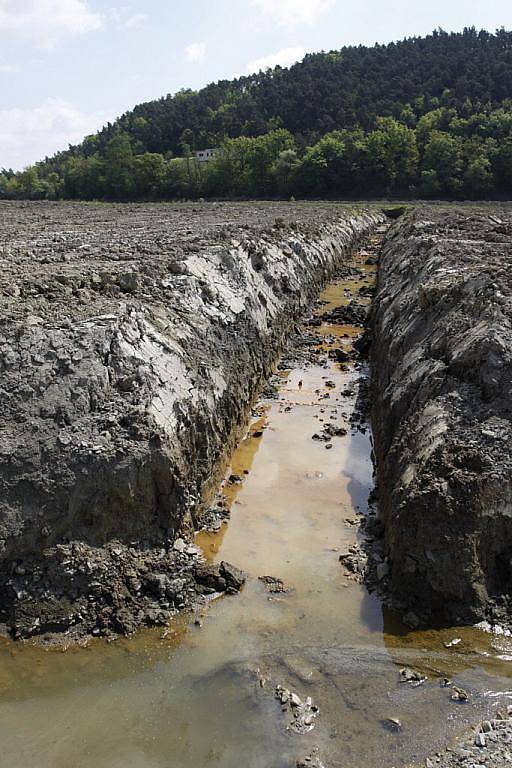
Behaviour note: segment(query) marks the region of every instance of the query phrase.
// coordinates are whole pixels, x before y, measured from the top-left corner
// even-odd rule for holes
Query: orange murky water
[[[225,559],[246,570],[248,582],[240,596],[218,600],[203,611],[201,627],[184,616],[165,631],[144,632],[131,639],[108,644],[101,641],[63,653],[3,642],[0,646],[0,767],[5,768],[240,768],[290,768],[317,747],[327,768],[384,768],[421,760],[471,719],[502,701],[504,690],[512,689],[511,640],[495,639],[475,629],[410,633],[360,586],[347,579],[338,558],[357,539],[356,516],[364,514],[372,477],[370,434],[349,428],[361,371],[318,360],[281,372],[278,399],[265,401],[236,452],[229,472],[242,476],[243,483],[223,488],[232,512],[230,521],[216,533],[200,533],[197,538],[209,559]],[[302,737],[287,730],[288,722],[273,694],[277,685],[285,685],[302,697],[311,696],[320,709],[314,730]],[[323,313],[358,296],[359,287],[372,283],[374,269],[369,266],[361,280],[335,281],[323,293]],[[348,346],[360,330],[355,327],[327,324],[311,330],[323,345],[342,342]],[[455,705],[435,678],[452,674],[473,696],[467,708]],[[399,667],[404,664],[428,671],[429,681],[415,690],[399,682]],[[311,438],[328,421],[348,428],[347,436],[332,438],[332,448]],[[288,592],[269,594],[260,576],[281,578]],[[401,719],[404,731],[390,734],[380,722],[389,716]],[[447,649],[444,644],[459,636],[461,644]]]

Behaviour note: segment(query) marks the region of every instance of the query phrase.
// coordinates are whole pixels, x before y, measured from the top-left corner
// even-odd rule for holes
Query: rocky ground
[[[439,752],[425,760],[425,768],[473,768],[484,765],[488,768],[505,768],[512,765],[512,706],[509,706],[506,712],[500,713],[496,719],[483,721],[474,729],[468,732],[453,745],[443,752]]]
[[[421,206],[394,225],[383,247],[372,317],[372,418],[378,474],[379,525],[386,536],[381,569],[396,604],[411,627],[438,621],[455,624],[487,618],[492,622],[509,621],[512,614],[512,461],[510,451],[512,430],[512,211],[509,206],[465,207]]]
[[[6,631],[19,638],[58,632],[71,636],[131,631],[142,624],[165,623],[174,612],[221,591],[239,589],[243,576],[227,565],[207,570],[186,535],[202,524],[203,503],[217,483],[220,468],[245,423],[247,411],[281,351],[291,323],[302,314],[348,250],[384,218],[379,209],[356,209],[330,204],[256,204],[136,205],[4,203],[0,204],[0,364],[3,407],[0,422],[0,617]]]

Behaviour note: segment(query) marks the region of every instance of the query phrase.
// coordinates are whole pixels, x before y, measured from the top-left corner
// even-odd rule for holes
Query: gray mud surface
[[[255,204],[137,205],[4,203],[0,204],[0,360],[2,409],[0,420],[0,618],[7,632],[18,638],[65,633],[68,638],[89,634],[130,633],[140,625],[165,624],[175,612],[222,592],[239,590],[244,575],[227,564],[206,567],[197,549],[188,543],[187,533],[200,527],[204,506],[245,422],[248,410],[271,371],[294,321],[301,316],[340,261],[383,217],[378,209],[355,209],[332,204]]]
[[[377,464],[380,514],[384,526],[389,584],[395,603],[411,627],[433,623],[460,624],[488,618],[493,623],[510,621],[512,613],[512,423],[512,212],[509,206],[468,207],[422,206],[397,223],[390,232],[382,250],[377,291],[373,307],[372,392],[372,416]]]

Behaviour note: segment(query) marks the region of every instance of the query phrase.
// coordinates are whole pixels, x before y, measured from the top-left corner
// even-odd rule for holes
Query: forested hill
[[[117,125],[129,134],[144,151],[181,153],[181,143],[184,130],[193,132],[189,140],[197,148],[216,146],[222,136],[258,136],[277,124],[310,143],[335,128],[359,125],[365,129],[370,128],[377,116],[400,116],[405,104],[419,100],[423,108],[431,106],[432,100],[441,99],[446,88],[450,90],[449,105],[462,107],[467,100],[496,104],[512,96],[512,33],[501,32],[494,36],[487,33],[470,31],[464,34],[435,33],[428,38],[417,38],[375,47],[347,47],[338,52],[307,55],[304,61],[287,69],[278,68],[251,76],[210,85],[198,92],[186,91],[141,105],[120,118]],[[94,141],[85,143],[82,148],[86,154],[105,144],[117,126],[108,126]]]
[[[278,68],[247,77],[212,84],[197,92],[187,90],[141,105],[84,142],[17,175],[7,172],[0,176],[0,196],[125,198],[309,194],[404,194],[480,196],[509,193],[512,182],[512,32],[501,30],[495,34],[468,28],[461,33],[434,32],[431,36],[371,47],[351,46],[335,52],[307,55],[304,60],[288,69]],[[222,148],[213,162],[195,163],[194,152],[207,147]]]

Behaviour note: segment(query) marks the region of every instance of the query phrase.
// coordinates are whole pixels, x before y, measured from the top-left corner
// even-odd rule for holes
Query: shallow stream
[[[357,517],[367,512],[367,497],[372,485],[371,438],[367,427],[349,424],[364,370],[309,355],[309,361],[279,372],[278,396],[259,403],[250,429],[236,451],[226,477],[237,474],[243,481],[224,485],[232,517],[217,533],[201,533],[197,539],[208,558],[227,560],[247,571],[248,581],[241,595],[213,601],[200,617],[182,617],[165,631],[148,631],[110,644],[99,640],[64,652],[4,642],[0,645],[0,767],[15,768],[294,768],[303,757],[316,755],[327,768],[383,768],[419,762],[480,715],[512,700],[512,640],[493,636],[472,628],[425,632],[408,630],[345,572],[338,558],[358,539]],[[374,282],[375,267],[367,264],[369,249],[378,245],[378,237],[352,259],[361,275],[335,280],[323,293],[319,315],[344,304]],[[299,734],[289,727],[295,720],[291,707],[284,710],[274,693],[280,684],[320,709],[308,734]],[[318,336],[325,351],[332,344],[349,346],[361,329],[324,323],[303,333]],[[449,677],[470,694],[470,704],[455,704],[439,679]],[[311,439],[327,421],[347,429],[347,434],[327,442]],[[418,688],[400,682],[400,668],[405,665],[429,676]],[[280,578],[286,591],[270,592],[263,576]],[[395,728],[389,718],[399,720],[401,728]]]

